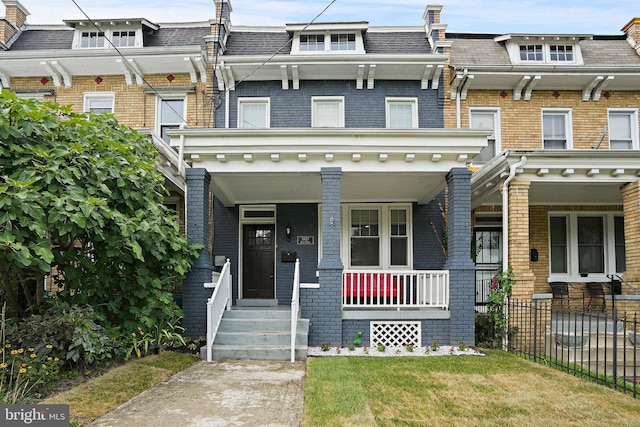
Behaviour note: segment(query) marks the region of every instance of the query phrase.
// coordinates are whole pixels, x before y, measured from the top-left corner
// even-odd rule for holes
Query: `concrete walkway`
[[[303,385],[306,369],[305,362],[253,361],[226,361],[209,363],[200,361],[166,381],[149,389],[92,423],[91,426],[169,426],[173,427],[246,426],[292,427],[301,425],[303,402]]]

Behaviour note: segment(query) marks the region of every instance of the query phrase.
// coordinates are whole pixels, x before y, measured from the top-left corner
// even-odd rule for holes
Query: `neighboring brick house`
[[[640,238],[638,201],[640,197],[640,156],[638,110],[640,103],[640,18],[626,24],[621,35],[562,34],[476,34],[446,33],[446,39],[450,44],[450,66],[445,71],[445,128],[480,128],[494,131],[488,146],[472,163],[474,174],[471,180],[475,251],[478,283],[492,276],[501,263],[512,266],[515,276],[514,297],[524,299],[551,293],[549,282],[572,282],[577,292],[589,282],[610,282],[610,275],[620,274],[630,286],[640,289]],[[616,307],[638,310],[638,295],[628,286],[622,285],[622,295],[616,298]],[[503,192],[504,184],[509,178],[508,193]]]
[[[180,164],[177,153],[169,147],[166,130],[184,125],[192,127],[211,124],[211,109],[203,100],[206,89],[207,74],[205,37],[211,34],[211,27],[208,22],[173,25],[158,25],[143,19],[70,20],[58,25],[27,25],[26,20],[29,12],[19,1],[3,0],[6,11],[5,19],[0,19],[0,88],[11,90],[20,96],[56,102],[63,105],[71,104],[76,112],[91,110],[113,113],[121,123],[149,134],[160,155],[157,168],[164,173],[166,186],[170,193],[164,202],[177,211],[180,221],[184,222],[185,171],[188,167],[187,163]],[[111,39],[123,57],[105,39]],[[53,282],[49,277],[47,286],[51,287]]]

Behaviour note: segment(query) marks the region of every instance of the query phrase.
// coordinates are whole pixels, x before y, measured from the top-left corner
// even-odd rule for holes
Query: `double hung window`
[[[387,120],[387,128],[418,128],[417,98],[387,98],[386,102],[387,112],[386,116]]]
[[[609,109],[609,141],[610,149],[615,150],[634,149],[638,149],[638,115],[637,110],[615,109]]]
[[[312,97],[312,127],[344,127],[344,97]]]
[[[270,103],[268,98],[239,98],[238,119],[238,128],[266,128],[270,127]]]
[[[572,149],[571,118],[571,110],[555,109],[542,110],[543,149]]]
[[[473,162],[479,164],[486,163],[494,157],[500,149],[500,111],[497,109],[472,109],[470,112],[470,126],[472,129],[489,130],[494,132],[487,138],[487,146],[483,148],[479,154],[474,158]]]

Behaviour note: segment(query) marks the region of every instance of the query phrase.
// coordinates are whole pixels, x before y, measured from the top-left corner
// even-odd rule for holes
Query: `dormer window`
[[[155,31],[159,29],[159,26],[148,21],[139,19],[130,20],[124,19],[116,19],[118,20],[100,21],[84,21],[80,20],[76,21],[65,20],[64,23],[76,29],[73,44],[73,49],[99,49],[112,48],[143,47],[143,31]]]
[[[573,62],[574,60],[573,49],[573,45],[549,45],[550,53],[550,61],[555,62],[555,61],[562,62]]]
[[[331,34],[331,51],[356,51],[356,34]]]
[[[582,35],[573,36],[537,35],[528,35],[519,34],[515,35],[505,35],[493,39],[498,42],[504,42],[512,63],[517,64],[552,64],[583,65],[583,61],[580,49],[579,40],[592,38],[592,36]]]
[[[82,31],[81,34],[80,48],[103,48],[105,45],[105,38],[103,32],[93,31]]]
[[[305,25],[299,24],[288,24],[287,29],[292,35],[292,43],[291,54],[354,54],[352,53],[364,54],[363,32],[367,30],[369,24],[365,23],[349,23]]]
[[[300,51],[325,51],[324,40],[324,35],[320,34],[311,34],[307,35],[300,35]]]

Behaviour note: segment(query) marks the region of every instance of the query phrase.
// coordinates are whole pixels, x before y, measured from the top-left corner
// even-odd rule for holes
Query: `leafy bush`
[[[22,320],[10,319],[7,326],[7,337],[9,341],[23,348],[33,348],[38,352],[50,344],[55,350],[51,352],[60,359],[82,365],[89,365],[111,358],[121,356],[122,352],[117,345],[120,333],[117,329],[107,330],[101,325],[103,319],[90,305],[70,306],[66,302],[54,300],[54,304],[50,305],[41,315],[33,315]]]

